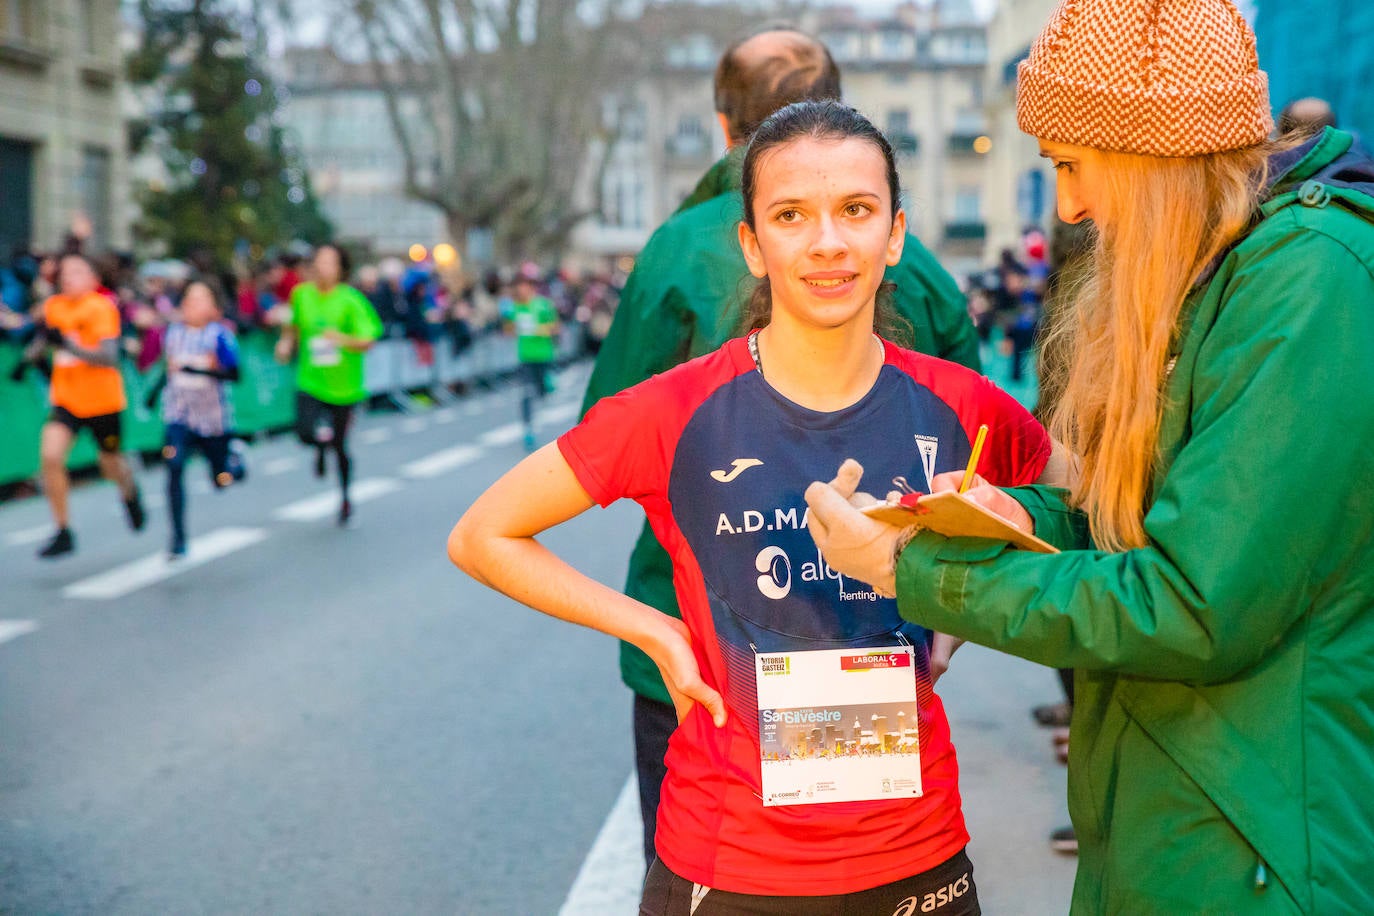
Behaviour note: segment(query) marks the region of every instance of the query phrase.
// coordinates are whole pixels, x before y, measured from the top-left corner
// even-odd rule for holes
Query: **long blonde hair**
[[[1086,512],[1094,540],[1101,549],[1118,551],[1146,545],[1144,518],[1158,456],[1158,440],[1171,345],[1176,341],[1181,310],[1189,291],[1207,265],[1236,240],[1254,217],[1271,145],[1196,157],[1166,158],[1103,152],[1103,184],[1094,203],[1099,224],[1089,265],[1079,278],[1062,323],[1048,332],[1068,356],[1061,365],[1063,394],[1049,415],[1050,431],[1080,459],[1072,490],[1072,501]]]

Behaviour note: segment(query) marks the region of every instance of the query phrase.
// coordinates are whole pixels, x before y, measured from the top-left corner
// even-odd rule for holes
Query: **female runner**
[[[543,612],[609,633],[641,647],[661,668],[682,722],[670,742],[657,831],[657,858],[647,878],[641,914],[979,913],[957,785],[957,765],[941,700],[933,693],[927,631],[902,622],[891,599],[825,565],[808,536],[803,491],[808,480],[852,454],[885,479],[901,477],[924,490],[935,474],[964,466],[980,423],[991,429],[980,466],[984,476],[1010,485],[1040,479],[1051,457],[1051,440],[1027,412],[990,382],[965,368],[900,348],[874,335],[884,267],[897,262],[906,232],[892,152],[884,137],[856,111],[834,102],[804,102],[779,111],[760,126],[745,156],[740,241],[752,272],[762,280],[756,300],[759,330],[596,405],[580,425],[520,463],[480,497],[457,524],[448,542],[451,559],[477,579]],[[539,545],[534,536],[592,507],[626,497],[639,502],[672,559],[683,621],[672,619],[587,578]],[[856,772],[869,762],[881,768],[916,750],[915,778],[859,787]],[[760,707],[759,696],[810,667],[817,658],[836,669],[794,684],[801,702]],[[889,695],[865,694],[879,680],[909,694],[912,727],[897,729]],[[812,766],[817,777],[793,792],[778,781]],[[890,657],[900,672],[838,671]],[[787,714],[808,724],[801,733],[773,724]]]

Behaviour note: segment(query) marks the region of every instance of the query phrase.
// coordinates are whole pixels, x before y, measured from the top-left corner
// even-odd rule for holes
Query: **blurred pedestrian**
[[[45,352],[51,355],[50,414],[41,431],[40,460],[44,493],[52,513],[57,532],[39,551],[39,558],[53,558],[73,552],[76,540],[70,526],[68,499],[71,484],[65,463],[78,434],[88,429],[97,443],[99,472],[117,485],[130,527],[137,532],[145,526],[146,515],[130,465],[122,453],[121,413],[126,407],[124,384],[120,372],[120,317],[113,300],[98,291],[100,280],[92,263],[82,254],[69,253],[60,258],[58,278],[60,291],[42,305],[42,331],[29,348],[25,358],[35,360]]]
[[[552,302],[537,291],[542,275],[537,265],[527,262],[521,266],[514,281],[508,319],[515,335],[522,382],[521,416],[524,427],[524,445],[527,451],[533,451],[536,445],[534,418],[534,408],[552,389],[550,370],[557,355],[560,322],[558,313]]]
[[[227,385],[239,380],[239,360],[236,339],[222,318],[222,311],[210,286],[197,280],[188,285],[183,296],[179,320],[169,324],[165,338],[166,383],[163,392],[162,417],[165,427],[165,445],[163,451],[167,474],[167,492],[171,531],[169,555],[173,560],[185,555],[187,547],[183,477],[185,465],[193,453],[199,452],[208,464],[212,486],[220,490],[243,477],[244,471],[241,456],[231,451],[232,411]]]
[[[364,354],[383,333],[381,322],[367,299],[347,282],[350,264],[346,250],[329,242],[317,248],[313,261],[314,280],[295,285],[290,300],[290,317],[275,348],[278,361],[288,362],[295,353],[297,366],[296,434],[302,443],[315,449],[314,473],[321,478],[326,475],[326,452],[334,454],[341,492],[338,525],[347,525],[354,511],[349,497],[352,463],[348,447],[348,435],[355,406],[369,396],[364,383]]]
[[[1277,134],[1281,137],[1293,134],[1303,137],[1308,137],[1321,133],[1324,128],[1339,126],[1333,107],[1326,100],[1314,97],[1304,97],[1292,101],[1283,107],[1279,115],[1277,125]]]
[[[689,359],[711,352],[740,333],[745,306],[754,284],[737,239],[744,211],[741,193],[742,163],[750,136],[769,115],[791,103],[809,99],[840,99],[840,73],[825,44],[799,30],[782,26],[765,30],[732,44],[721,56],[714,75],[714,106],[729,150],[710,168],[678,210],[647,242],[624,286],[613,322],[599,353],[583,404],[584,413],[602,398],[611,396]],[[916,238],[907,235],[900,262],[887,270],[886,280],[895,283],[894,308],[914,350],[979,368],[977,337],[958,286]],[[657,667],[633,645],[621,644],[621,677],[634,693],[633,722],[646,862],[653,859],[655,818],[668,741],[677,723]],[[626,595],[674,616],[679,616],[669,559],[646,521],[632,553],[625,588]]]
[[[1177,3],[1064,0],[1018,70],[1018,120],[1058,171],[1058,212],[1066,222],[1092,221],[1096,236],[1090,272],[1074,300],[1068,342],[1069,375],[1050,426],[1079,459],[1073,491],[976,486],[968,496],[1064,551],[1033,555],[983,541],[879,527],[822,483],[808,489],[813,534],[831,567],[896,593],[903,618],[1047,664],[1076,669],[1068,803],[1080,846],[1074,913],[1374,913],[1369,866],[1374,839],[1374,488],[1374,400],[1360,386],[1374,364],[1374,161],[1339,130],[1273,144],[1266,75],[1258,69],[1254,36],[1230,0]]]

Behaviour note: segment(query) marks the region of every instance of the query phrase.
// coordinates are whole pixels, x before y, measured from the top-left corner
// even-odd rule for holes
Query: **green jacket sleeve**
[[[1017,500],[1033,519],[1035,535],[1062,550],[1087,548],[1091,546],[1086,515],[1068,506],[1068,492],[1059,488],[1035,485],[1007,489],[1008,494]]]
[[[1374,400],[1350,388],[1365,385],[1374,356],[1374,281],[1365,265],[1333,237],[1316,232],[1270,233],[1261,251],[1229,272],[1210,315],[1201,308],[1178,366],[1191,380],[1176,379],[1169,396],[1187,412],[1188,436],[1160,481],[1145,521],[1149,546],[1116,554],[1084,549],[1046,556],[1010,550],[1003,543],[920,534],[904,552],[898,566],[898,602],[904,618],[1049,665],[1201,683],[1223,681],[1257,663],[1325,589],[1338,588],[1370,527],[1374,504],[1367,492],[1374,475]]]
[[[686,360],[692,337],[692,314],[682,290],[670,279],[674,274],[661,269],[650,247],[652,240],[628,279],[610,329],[597,357],[581,409],[584,415],[600,398],[614,395]]]

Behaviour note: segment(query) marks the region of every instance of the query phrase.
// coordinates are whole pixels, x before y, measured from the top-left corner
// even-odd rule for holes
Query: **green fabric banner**
[[[28,371],[18,383],[9,377],[20,358],[21,348],[9,343],[0,343],[0,486],[36,476],[39,465],[38,446],[41,427],[48,412],[46,382],[37,371]],[[275,363],[272,350],[276,335],[250,331],[240,336],[241,381],[231,386],[235,415],[234,431],[245,434],[291,426],[295,419],[293,368]],[[163,432],[157,405],[150,409],[144,403],[147,392],[161,376],[160,368],[141,375],[127,360],[122,366],[129,406],[123,414],[123,431],[126,451],[155,451],[162,446]],[[68,467],[75,469],[94,465],[97,450],[89,435],[82,434],[72,452]]]

